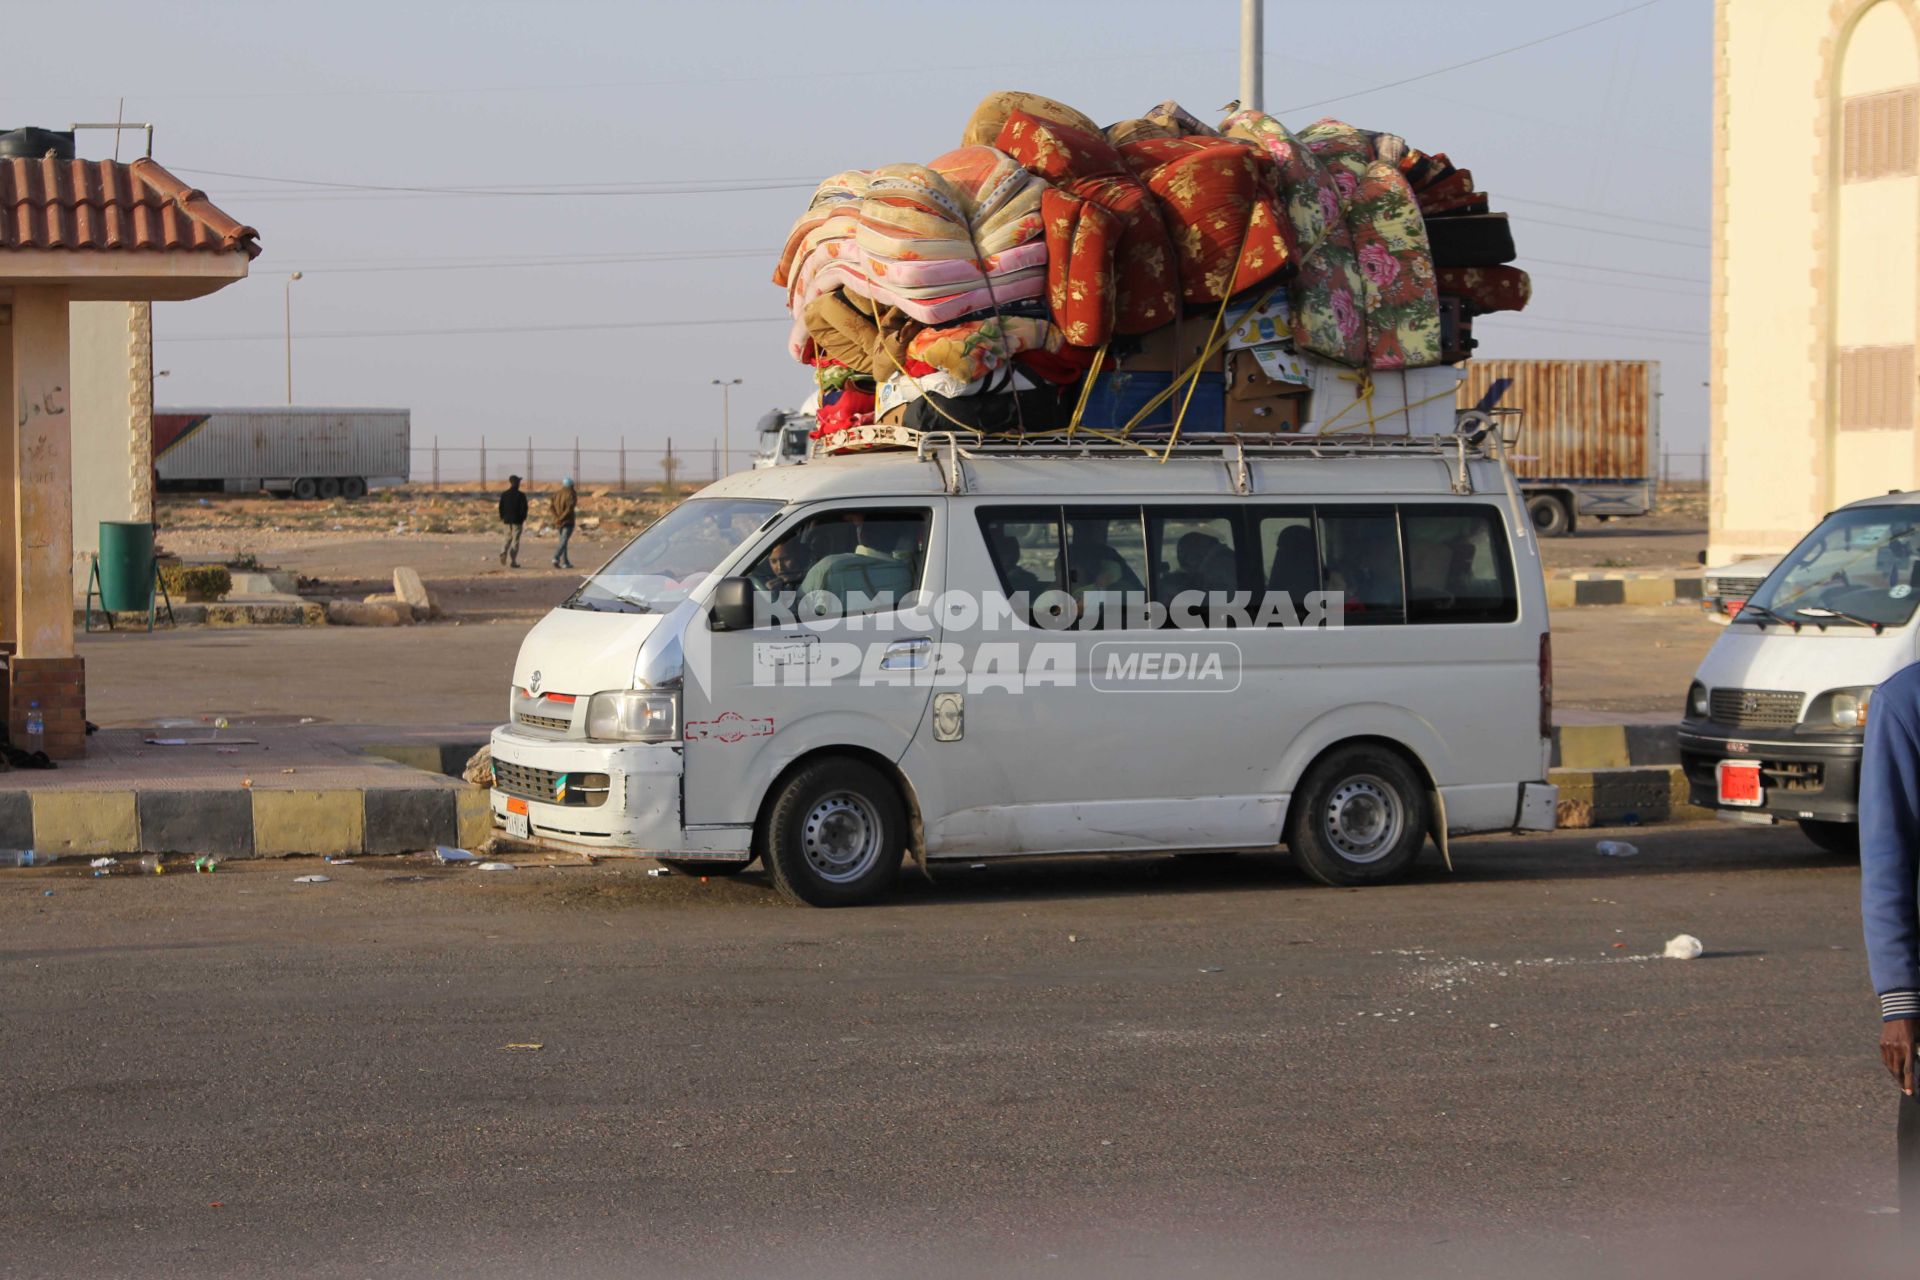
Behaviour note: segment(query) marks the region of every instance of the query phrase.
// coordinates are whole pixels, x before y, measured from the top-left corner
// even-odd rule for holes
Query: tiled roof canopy
[[[239,223],[211,203],[203,192],[188,186],[150,158],[123,165],[112,161],[0,158],[0,252],[19,249],[36,250],[245,253],[250,260],[259,254],[257,230]]]

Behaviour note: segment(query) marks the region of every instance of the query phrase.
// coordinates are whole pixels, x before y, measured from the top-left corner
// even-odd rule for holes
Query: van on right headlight
[[[1858,729],[1865,727],[1874,686],[1857,686],[1826,691],[1810,701],[1804,723],[1810,728]]]
[[[678,692],[673,690],[635,689],[600,692],[590,698],[586,724],[586,735],[590,740],[603,741],[661,742],[676,740],[680,733]]]

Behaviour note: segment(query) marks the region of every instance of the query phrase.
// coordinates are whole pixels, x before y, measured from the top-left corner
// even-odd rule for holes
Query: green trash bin
[[[110,612],[146,612],[151,606],[154,589],[154,529],[148,522],[101,521],[99,528],[100,606]]]

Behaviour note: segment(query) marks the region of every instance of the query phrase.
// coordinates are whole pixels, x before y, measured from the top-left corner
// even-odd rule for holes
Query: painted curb
[[[1671,724],[1571,725],[1553,727],[1552,767],[1573,769],[1616,769],[1655,765],[1666,766],[1679,765],[1678,726]]]
[[[1570,575],[1566,577],[1549,578],[1546,583],[1549,608],[1560,608],[1614,605],[1665,605],[1683,601],[1699,601],[1703,594],[1703,579],[1696,577]]]
[[[1559,789],[1557,824],[1560,829],[1645,825],[1673,821],[1710,819],[1714,811],[1691,805],[1685,772],[1678,764],[1601,769],[1553,769],[1548,777]]]

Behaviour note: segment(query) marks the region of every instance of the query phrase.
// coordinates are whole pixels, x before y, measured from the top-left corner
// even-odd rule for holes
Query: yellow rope
[[[1067,437],[1070,441],[1079,427],[1094,385],[1104,365],[1111,338],[1100,345],[1096,352],[1092,366],[1085,378],[1067,429]]]

